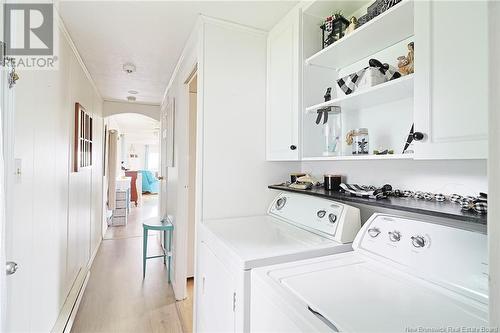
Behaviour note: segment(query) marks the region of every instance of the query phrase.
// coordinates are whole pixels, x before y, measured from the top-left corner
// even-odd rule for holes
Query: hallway
[[[158,196],[145,196],[143,207],[132,207],[128,225],[123,227],[109,227],[91,268],[90,278],[72,328],[72,332],[182,332],[181,322],[179,317],[173,292],[167,281],[167,271],[161,259],[148,261],[145,281],[142,280],[142,220],[157,215]],[[151,235],[148,250],[151,254],[160,252],[161,248],[156,235]]]

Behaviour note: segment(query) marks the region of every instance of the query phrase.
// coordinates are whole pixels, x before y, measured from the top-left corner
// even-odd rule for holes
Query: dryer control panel
[[[353,241],[361,226],[360,215],[359,209],[354,207],[333,201],[316,197],[288,192],[282,192],[272,202],[268,210],[268,214],[272,216],[277,217],[289,223],[343,243],[349,243]]]

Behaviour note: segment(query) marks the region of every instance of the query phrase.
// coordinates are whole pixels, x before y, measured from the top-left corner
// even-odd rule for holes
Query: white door
[[[236,283],[234,278],[225,265],[221,262],[204,242],[200,242],[198,252],[199,257],[198,260],[199,263],[197,275],[199,276],[199,285],[196,290],[198,294],[196,308],[197,331],[202,332],[233,332],[235,328]]]
[[[300,104],[299,84],[300,80],[299,48],[299,14],[285,17],[277,26],[270,31],[268,38],[267,71],[267,95],[266,118],[266,144],[267,160],[299,160],[300,156],[299,127],[300,112],[299,108]]]
[[[487,159],[488,113],[488,1],[415,1],[415,94],[414,103],[415,131],[423,133],[425,138],[415,144],[416,159]]]

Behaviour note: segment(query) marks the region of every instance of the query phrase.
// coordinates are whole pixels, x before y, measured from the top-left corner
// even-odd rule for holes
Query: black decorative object
[[[408,136],[403,150],[403,154],[408,153],[412,153],[414,152],[409,150],[410,146],[412,143],[414,139],[414,125],[413,123]]]
[[[322,29],[322,49],[330,45],[344,36],[345,31],[349,24],[349,21],[340,14],[336,14],[331,16],[326,19],[324,24],[319,27]]]
[[[341,180],[341,176],[337,175],[324,174],[324,186],[325,190],[334,191],[339,191],[340,189]]]
[[[386,11],[395,5],[402,1],[403,0],[378,0],[376,1],[377,7],[377,11],[378,15]]]
[[[326,92],[324,96],[324,101],[326,102],[331,100],[331,89],[333,88],[329,87],[328,87]]]
[[[358,21],[357,28],[359,28],[360,27],[369,21],[369,17],[368,14],[365,14],[358,18],[357,23]]]
[[[328,112],[332,111],[332,107],[326,107],[324,108],[318,109],[317,112],[316,124],[320,124],[322,117],[323,119],[323,124],[326,124],[328,120]],[[325,93],[324,97],[324,101],[327,102],[331,100],[331,87],[328,87]]]
[[[382,63],[378,60],[373,58],[369,60],[369,66],[378,68],[381,73],[385,75],[390,69],[390,68],[389,64],[385,63]],[[391,80],[402,77],[400,76],[402,75],[398,72],[394,72],[389,78],[389,80]]]
[[[357,26],[358,28],[366,23],[394,6],[402,1],[403,0],[375,0],[367,9],[367,14],[364,15],[358,18],[358,24]]]
[[[378,10],[377,1],[376,1],[370,5],[367,9],[367,11],[368,21],[374,18],[379,15]]]

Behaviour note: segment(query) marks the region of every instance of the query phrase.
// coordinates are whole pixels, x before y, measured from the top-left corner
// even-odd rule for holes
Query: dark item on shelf
[[[375,155],[389,155],[387,154],[391,155],[394,154],[394,150],[390,150],[386,149],[382,151],[376,150],[374,150],[373,153]]]
[[[328,87],[324,96],[324,101],[326,102],[331,100],[331,89],[333,88],[329,87]]]
[[[388,73],[388,80],[391,80],[402,77],[400,76],[402,75],[398,72],[391,73],[389,64],[385,63],[381,63],[379,60],[375,59],[370,59],[369,62],[369,66],[378,68],[382,74],[387,75]]]
[[[366,15],[363,15],[357,19],[357,28],[361,27],[363,25],[369,21],[369,18],[368,14],[364,14]]]
[[[334,18],[333,16],[327,18],[324,24],[319,27],[322,29],[322,49],[330,45],[344,36],[345,31],[349,24],[349,21],[339,14],[336,14]]]
[[[377,15],[379,15],[391,8],[403,0],[377,0],[376,3],[377,11]]]
[[[405,58],[405,56],[401,56],[397,58],[399,71],[402,75],[406,75],[414,73],[414,42],[410,42],[407,47],[408,47],[408,54]]]
[[[353,196],[375,199],[382,199],[387,198],[392,189],[391,185],[385,185],[381,188],[377,188],[373,186],[360,185],[356,184],[348,184],[342,183],[340,185],[341,189]]]
[[[328,113],[331,109],[331,107],[325,107],[327,108],[322,108],[317,110],[317,114],[316,123],[317,124],[319,125],[321,122],[322,117],[323,119],[323,125],[327,123],[328,119]]]
[[[341,176],[337,175],[333,175],[325,174],[324,177],[324,186],[325,190],[334,191],[339,191],[340,189],[341,180]]]
[[[340,107],[332,106],[334,107],[330,106],[329,107],[321,108],[317,110],[317,114],[316,123],[318,126],[321,122],[321,119],[323,119],[322,125],[324,125],[328,122],[329,114],[331,113],[335,114],[339,114],[340,112]]]
[[[378,10],[378,5],[377,1],[374,1],[367,9],[367,11],[368,21],[374,18],[379,15]]]
[[[405,154],[409,153],[413,153],[415,151],[409,149],[414,139],[414,125],[413,123],[408,136],[402,153]]]
[[[304,173],[293,173],[291,174],[290,175],[290,179],[291,183],[295,183],[297,180],[297,178],[307,175]]]
[[[389,81],[401,77],[401,74],[393,67],[385,63],[383,64],[376,59],[369,59],[369,66],[349,75],[343,77],[337,80],[337,84],[344,94],[348,95],[357,90],[360,82],[363,82],[362,78],[364,75],[373,74],[373,71],[367,74],[367,69],[372,68],[378,68],[380,72],[384,76],[383,81]]]
[[[353,154],[361,155],[364,154],[368,154],[368,141],[364,138],[360,139],[362,140],[357,141],[357,151],[353,152]]]

